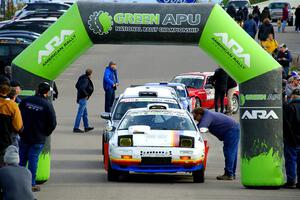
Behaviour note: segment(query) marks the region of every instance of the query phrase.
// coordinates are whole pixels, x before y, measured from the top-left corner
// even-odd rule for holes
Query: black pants
[[[215,97],[214,101],[215,107],[215,112],[219,112],[218,102],[220,101],[221,110],[219,111],[222,113],[224,113],[224,102],[225,94],[225,90],[221,90],[217,89],[215,91]]]
[[[106,90],[105,93],[105,112],[111,112],[111,108],[113,104],[115,97],[115,90],[111,89],[112,90]]]

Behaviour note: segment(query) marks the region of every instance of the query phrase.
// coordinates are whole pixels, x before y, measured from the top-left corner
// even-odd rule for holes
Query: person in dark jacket
[[[266,18],[267,19],[264,19],[263,23],[259,28],[258,35],[258,39],[261,41],[266,41],[270,33],[272,34],[274,39],[275,39],[274,27],[273,26],[271,23],[270,19]]]
[[[261,15],[260,11],[258,6],[255,6],[252,12],[253,18],[256,23],[257,27],[258,27]]]
[[[86,74],[81,75],[78,80],[76,84],[77,92],[77,97],[78,109],[73,130],[74,133],[81,133],[88,132],[94,129],[94,127],[90,127],[89,125],[87,107],[87,103],[94,91],[94,88],[93,83],[91,79],[93,73],[92,69],[87,69],[85,73]],[[83,119],[84,131],[79,128],[80,126],[81,118]]]
[[[220,101],[220,105],[221,107],[220,112],[223,113],[224,111],[224,100],[226,91],[228,75],[227,74],[222,68],[217,68],[219,69],[216,69],[214,74],[211,80],[215,88],[215,100],[214,98],[215,110],[217,112],[219,112],[219,108],[218,106]]]
[[[264,7],[263,11],[261,13],[261,18],[260,19],[263,24],[264,20],[268,18],[270,21],[271,19],[271,17],[270,12],[268,7]]]
[[[233,5],[229,5],[226,12],[229,14],[227,15],[230,15],[234,20],[236,17],[236,10],[234,6]]]
[[[244,16],[243,21],[246,21],[248,17],[249,13],[249,11],[247,7],[244,7],[243,10],[243,18]]]
[[[117,72],[117,67],[116,63],[111,61],[107,67],[105,69],[103,80],[103,86],[105,93],[105,112],[111,112],[111,108],[113,104],[115,97],[115,91],[117,88],[119,84]]]
[[[288,4],[285,4],[282,10],[282,31],[284,34],[286,25],[287,23],[289,10],[288,12]]]
[[[230,117],[222,113],[218,113],[210,111],[206,109],[199,108],[195,108],[192,112],[194,119],[197,123],[198,128],[208,128],[209,132],[213,135],[217,137],[218,139],[224,143],[223,150],[224,155],[225,159],[225,171],[224,175],[218,176],[217,179],[220,180],[231,180],[235,179],[235,176],[237,161],[238,150],[240,134],[240,128],[239,124]]]
[[[284,106],[283,119],[283,128],[284,148],[285,164],[287,181],[284,186],[288,188],[294,188],[295,186],[300,189],[300,131],[299,127],[300,121],[300,89],[295,89],[292,93],[292,97],[289,103]],[[297,178],[297,185],[296,182],[296,176]],[[297,172],[296,170],[297,167]]]
[[[244,18],[244,13],[242,7],[239,7],[239,8],[236,14],[236,18],[235,18],[237,22],[242,22]]]
[[[27,168],[19,166],[19,156],[18,149],[14,146],[11,145],[6,149],[4,157],[5,166],[2,168],[0,168],[0,199],[2,199],[1,196],[1,189],[3,196],[3,200],[34,200],[34,197],[32,192],[31,183],[31,179],[32,179],[30,171]]]
[[[295,11],[295,31],[299,33],[300,31],[300,6],[299,4]]]
[[[10,92],[11,89],[7,82],[6,84],[1,84],[0,87],[0,167],[4,165],[3,158],[5,150],[8,146],[12,144],[12,139],[13,133],[19,133],[21,132],[23,128],[23,124],[21,114],[18,106],[14,101],[10,100],[7,96]]]
[[[292,57],[290,52],[287,47],[287,45],[283,43],[279,47],[279,53],[278,51],[277,57],[276,59],[281,66],[282,66],[286,76],[289,76],[290,63],[292,62]]]
[[[253,19],[253,17],[251,13],[248,17],[248,18],[244,23],[243,29],[254,39],[256,35],[257,29],[257,27],[256,23]]]
[[[20,165],[25,167],[28,161],[28,167],[32,174],[32,191],[40,191],[40,188],[37,186],[35,181],[36,177],[37,165],[40,154],[44,146],[46,139],[46,137],[50,136],[56,127],[57,124],[56,119],[56,115],[52,103],[48,99],[51,88],[49,84],[45,82],[39,84],[36,95],[27,98],[22,101],[19,105],[24,123],[24,129],[21,135],[20,134],[21,138],[19,146],[20,150]]]

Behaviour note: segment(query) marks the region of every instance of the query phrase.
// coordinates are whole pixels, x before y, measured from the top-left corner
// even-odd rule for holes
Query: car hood
[[[181,131],[161,130],[151,130],[150,132],[142,134],[133,134],[131,133],[127,130],[122,130],[117,132],[118,137],[119,136],[126,135],[132,135],[133,137],[133,146],[154,147],[178,147],[179,145],[180,136],[187,136],[195,138],[198,132],[194,131]]]

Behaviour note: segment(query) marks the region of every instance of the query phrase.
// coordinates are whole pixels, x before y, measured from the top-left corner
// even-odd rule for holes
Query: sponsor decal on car
[[[162,103],[166,103],[177,104],[177,101],[173,99],[169,99],[157,98],[124,98],[126,99],[121,99],[120,102],[151,102]]]

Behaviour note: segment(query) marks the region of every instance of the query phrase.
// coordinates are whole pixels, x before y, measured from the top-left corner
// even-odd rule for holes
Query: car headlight
[[[118,139],[118,146],[123,147],[129,147],[133,145],[132,135],[128,135],[124,136],[119,136]]]
[[[185,136],[180,136],[180,147],[187,148],[193,148],[194,146],[194,139],[193,137]]]

